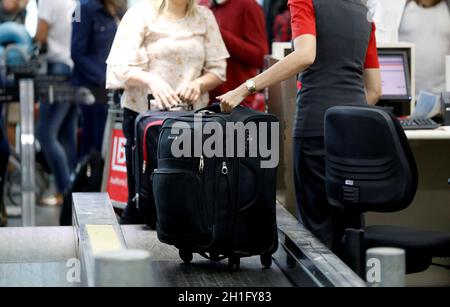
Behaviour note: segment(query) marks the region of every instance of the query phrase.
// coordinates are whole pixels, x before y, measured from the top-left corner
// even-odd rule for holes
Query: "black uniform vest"
[[[367,16],[368,10],[361,0],[313,0],[316,16],[317,46],[317,53],[315,63],[300,76],[302,87],[297,96],[297,114],[294,129],[294,137],[318,137],[323,136],[324,128],[324,116],[327,109],[334,106],[349,104],[366,104],[364,81],[363,75],[365,60],[372,28]]]

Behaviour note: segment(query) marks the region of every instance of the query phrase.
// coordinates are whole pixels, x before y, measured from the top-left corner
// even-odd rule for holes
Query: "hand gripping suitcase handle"
[[[183,102],[180,104],[172,107],[166,110],[163,110],[155,109],[156,100],[154,99],[153,95],[148,95],[147,98],[148,106],[148,110],[151,111],[179,111],[183,110],[190,111],[194,108],[189,103]]]
[[[221,108],[219,103],[215,103],[207,107],[200,109],[195,112],[198,114],[210,115],[217,114],[230,114],[222,112]],[[240,106],[237,106],[232,112],[233,113],[236,111],[244,107]]]

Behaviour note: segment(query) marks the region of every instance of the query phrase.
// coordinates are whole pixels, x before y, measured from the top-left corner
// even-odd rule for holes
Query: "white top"
[[[45,57],[48,61],[55,63],[63,63],[72,67],[74,66],[71,57],[71,43],[72,21],[72,15],[76,5],[74,0],[39,0],[38,7],[38,14],[39,18],[47,22],[49,26],[49,30],[47,42],[48,47],[48,51]]]
[[[450,54],[450,13],[446,1],[442,1],[434,7],[426,8],[418,5],[415,1],[411,1],[406,6],[403,19],[400,27],[399,34],[400,40],[403,41],[415,43],[416,49],[416,94],[423,90],[438,94],[445,91],[445,56]]]
[[[107,63],[107,89],[123,88],[130,75],[137,70],[146,71],[162,78],[174,91],[203,75],[206,71],[214,74],[224,81],[226,77],[226,60],[229,56],[213,13],[207,7],[199,6],[194,16],[187,16],[179,20],[169,20],[158,14],[151,0],[143,0],[129,9],[122,20],[116,35]],[[149,92],[142,88],[126,88],[122,100],[122,107],[141,113],[148,110],[147,96]],[[209,93],[204,93],[194,105],[195,108],[205,107],[209,101]]]

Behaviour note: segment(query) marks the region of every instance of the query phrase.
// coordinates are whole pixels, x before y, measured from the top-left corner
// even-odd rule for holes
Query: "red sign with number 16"
[[[112,139],[110,151],[110,166],[108,179],[107,186],[107,191],[110,197],[113,202],[123,203],[127,203],[128,197],[127,175],[126,160],[125,149],[126,139],[121,129],[114,129],[112,132]]]

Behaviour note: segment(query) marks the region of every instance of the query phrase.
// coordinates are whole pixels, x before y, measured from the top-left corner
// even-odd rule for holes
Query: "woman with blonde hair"
[[[127,139],[126,150],[129,196],[128,205],[122,217],[122,224],[130,224],[143,223],[134,203],[135,190],[132,172],[132,147],[134,136],[134,125],[137,115],[150,109],[168,109],[186,103],[190,104],[196,109],[206,106],[209,101],[209,92],[226,80],[226,60],[229,56],[221,36],[215,17],[208,8],[197,6],[196,0],[143,0],[131,8],[124,16],[117,32],[107,63],[107,89],[125,89],[121,103],[124,109],[123,130]]]

